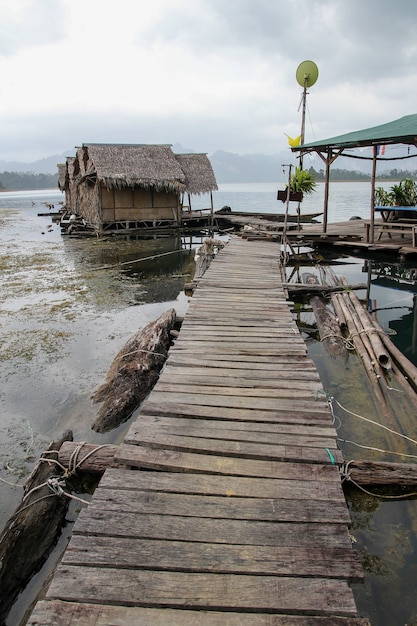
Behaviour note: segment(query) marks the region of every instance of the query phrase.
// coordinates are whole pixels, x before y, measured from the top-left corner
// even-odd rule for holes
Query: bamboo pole
[[[331,296],[331,300],[333,307],[335,311],[336,317],[340,326],[342,331],[343,331],[347,328],[347,324],[346,320],[345,315],[341,306],[340,305],[338,298],[336,298],[336,294],[332,292]]]
[[[381,341],[378,330],[376,329],[370,316],[365,310],[356,295],[352,291],[346,292],[347,296],[356,315],[361,324],[360,331],[363,335],[363,339],[365,344],[369,342],[373,348],[371,353],[383,368],[390,369],[392,365],[389,355]],[[340,280],[347,287],[347,280],[342,276]]]
[[[406,378],[413,389],[417,392],[417,367],[409,361],[391,340],[375,320],[374,324],[380,334],[381,339],[393,359]]]
[[[390,412],[387,405],[386,399],[380,387],[380,383],[368,353],[358,333],[351,314],[347,305],[347,302],[342,294],[335,294],[335,296],[338,300],[345,317],[349,333],[351,334],[351,339],[356,351],[361,359],[375,395],[376,399],[382,408],[385,414]]]
[[[378,331],[372,321],[370,317],[364,309],[356,295],[352,292],[349,292],[349,297],[356,311],[374,351],[380,365],[386,369],[390,369],[392,365],[390,357],[384,345],[383,344]]]

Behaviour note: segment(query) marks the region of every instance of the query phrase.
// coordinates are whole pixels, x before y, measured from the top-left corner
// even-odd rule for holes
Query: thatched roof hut
[[[84,177],[96,176],[98,181],[108,189],[132,187],[137,187],[178,193],[185,190],[185,175],[169,145],[131,145],[109,144],[83,144],[78,153],[79,173],[76,169],[74,173],[83,175],[83,163],[85,168]]]
[[[199,195],[212,192],[218,189],[214,173],[210,162],[206,154],[196,154],[179,154],[175,155],[176,160],[178,161],[185,176],[186,192],[193,195]]]
[[[177,226],[181,224],[183,206],[180,198],[186,194],[205,194],[217,189],[215,177],[209,160],[205,154],[193,154],[175,155],[169,145],[115,144],[83,144],[77,151],[76,157],[67,160],[65,191],[71,198],[71,209],[98,231],[134,229],[145,227]]]

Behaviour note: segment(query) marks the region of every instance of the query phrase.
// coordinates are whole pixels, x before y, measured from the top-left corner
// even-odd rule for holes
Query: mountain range
[[[282,166],[289,163],[296,164],[296,157],[288,149],[279,152],[275,155],[253,154],[246,154],[242,155],[221,150],[218,150],[209,156],[218,183],[271,182],[285,182],[288,175],[288,170]],[[55,174],[57,170],[57,164],[65,162],[66,157],[75,154],[73,149],[59,154],[55,154],[30,163],[0,160],[0,172],[29,172],[37,174]],[[370,174],[371,170],[371,162],[364,160],[352,160],[345,157],[339,157],[333,166],[342,169],[352,170]],[[322,160],[317,156],[308,156],[304,160],[304,169],[312,167],[317,171],[324,168]],[[194,152],[174,143],[173,151],[177,153]],[[378,167],[379,172],[384,171],[384,164]],[[388,164],[385,170],[392,169]]]

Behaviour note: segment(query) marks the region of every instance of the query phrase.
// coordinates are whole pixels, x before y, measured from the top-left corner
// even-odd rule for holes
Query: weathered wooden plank
[[[132,471],[110,468],[105,473],[100,483],[100,488],[106,489],[137,490],[164,492],[179,494],[199,494],[208,496],[247,497],[259,499],[267,498],[276,499],[310,499],[315,501],[322,500],[327,502],[339,500],[345,502],[340,480],[333,467],[328,481],[325,476],[320,476],[319,480],[310,481],[291,479],[262,478],[227,476],[208,474],[182,473],[145,471]],[[327,465],[323,469],[328,470]]]
[[[348,616],[357,614],[351,590],[345,581],[320,578],[301,578],[204,574],[176,572],[145,571],[69,566],[61,565],[52,581],[47,596],[53,598],[57,597],[67,600],[82,602],[114,603],[131,605],[228,610],[282,611]]]
[[[140,445],[140,442],[150,442],[154,435],[158,437],[166,437],[166,441],[173,444],[172,437],[183,438],[185,442],[192,439],[206,439],[211,442],[218,440],[222,442],[231,442],[253,444],[260,449],[260,455],[275,456],[279,446],[302,447],[338,450],[336,434],[326,437],[303,434],[300,429],[300,433],[277,433],[239,429],[218,428],[217,424],[224,426],[225,422],[214,422],[201,424],[201,420],[183,420],[179,418],[165,418],[162,424],[159,417],[153,420],[150,417],[133,424],[126,435],[125,442],[134,445]],[[249,446],[245,453],[250,454]],[[190,440],[189,444],[191,448],[193,444]],[[210,442],[209,447],[215,445]],[[276,447],[276,451],[270,449]]]
[[[237,338],[246,340],[263,342],[268,341],[282,340],[285,338],[299,338],[299,333],[295,334],[293,330],[290,326],[275,330],[249,328],[245,329],[234,327],[222,327],[218,326],[217,328],[205,328],[200,327],[194,328],[187,328],[181,327],[181,331],[180,336],[182,340],[191,340],[198,341],[202,338],[208,339],[209,338],[215,339],[224,338],[232,340]]]
[[[252,357],[242,355],[234,356],[233,359],[224,355],[218,355],[208,358],[204,355],[199,355],[195,353],[177,351],[173,348],[171,348],[168,364],[171,366],[184,365],[206,367],[222,367],[230,369],[246,369],[263,372],[269,372],[280,371],[286,368],[293,370],[303,369],[305,363],[305,369],[311,371],[316,369],[312,361],[304,354],[286,355],[288,354],[275,355],[272,357],[265,357],[259,356],[255,363]]]
[[[187,316],[196,319],[201,319],[209,323],[214,319],[223,321],[226,318],[233,318],[234,324],[241,322],[259,322],[259,307],[254,307],[254,310],[246,309],[241,305],[237,314],[237,305],[228,307],[217,307],[208,304],[203,307],[203,303],[194,304],[187,310]],[[282,322],[288,322],[292,319],[288,315],[288,304],[287,309],[283,306],[267,307],[262,311],[262,317],[265,324],[273,324],[277,326]]]
[[[154,402],[154,393],[142,405],[142,411],[151,415],[158,415],[178,417],[188,417],[192,419],[202,417],[219,421],[224,420],[234,420],[263,423],[288,424],[325,425],[330,427],[331,421],[330,411],[326,405],[321,410],[314,404],[314,411],[300,405],[294,406],[284,406],[284,401],[280,400],[278,408],[267,410],[252,408],[233,408],[204,405],[169,402],[165,400],[160,403],[156,397]]]
[[[259,318],[255,320],[240,320],[238,325],[234,317],[219,319],[212,319],[208,328],[207,324],[204,321],[203,316],[199,317],[197,314],[189,315],[187,311],[187,316],[184,320],[180,330],[202,330],[210,328],[214,333],[217,329],[227,331],[228,328],[235,329],[240,329],[242,332],[249,331],[247,332],[262,333],[269,328],[264,322],[262,318],[262,324]],[[279,327],[274,325],[276,333],[281,329],[286,331],[299,332],[292,318],[285,318],[280,321]]]
[[[279,350],[285,350],[286,353],[292,355],[301,355],[306,354],[306,349],[303,345],[295,343],[293,345],[261,347],[255,344],[251,345],[227,344],[220,343],[215,345],[212,343],[202,341],[197,346],[195,342],[177,342],[172,349],[176,351],[180,350],[191,354],[195,354],[197,350],[204,352],[208,360],[212,354],[219,359],[223,355],[230,357],[246,356],[254,360],[273,358]]]
[[[139,569],[152,569],[178,571],[236,574],[257,574],[281,576],[304,576],[332,578],[340,578],[357,582],[363,579],[363,572],[357,553],[350,548],[316,547],[294,549],[285,547],[257,546],[228,546],[227,551],[221,544],[136,539],[120,537],[100,537],[75,535],[72,538],[62,559],[62,564],[95,567],[113,567],[116,562],[120,568]]]
[[[305,342],[300,336],[289,333],[278,334],[275,336],[267,337],[257,336],[253,337],[248,333],[243,333],[240,335],[231,335],[225,334],[224,336],[217,334],[206,334],[202,332],[195,336],[189,336],[189,333],[180,334],[177,343],[181,343],[206,344],[210,343],[217,347],[221,345],[234,348],[236,343],[240,343],[249,348],[258,346],[262,351],[265,347],[265,344],[270,344],[282,349],[294,343],[301,346],[305,346]]]
[[[192,418],[148,415],[142,411],[137,421],[131,425],[132,433],[139,435],[142,426],[158,424],[162,428],[168,426],[177,434],[184,432],[188,434],[197,434],[208,431],[213,436],[228,437],[238,440],[242,437],[248,440],[283,443],[292,441],[295,436],[301,445],[304,439],[312,445],[326,445],[324,440],[334,441],[337,436],[333,426],[320,426],[307,424],[271,423],[272,422],[262,423],[242,421],[205,419],[201,418],[197,420]],[[286,440],[285,436],[292,437]]]
[[[309,388],[305,389],[291,389],[286,388],[278,389],[253,389],[241,388],[237,390],[231,387],[225,387],[221,388],[207,386],[201,387],[189,385],[171,385],[160,380],[156,385],[153,391],[159,397],[164,396],[167,400],[172,402],[177,400],[190,402],[192,404],[206,404],[214,406],[259,408],[260,409],[276,409],[278,404],[285,401],[288,403],[296,402],[299,404],[304,401],[305,404],[313,404],[316,394],[316,389]],[[319,385],[317,391],[321,390]]]
[[[288,306],[288,302],[279,302],[269,305],[263,301],[256,303],[248,303],[246,299],[238,300],[230,299],[227,304],[218,305],[210,301],[213,295],[204,302],[200,302],[194,301],[190,303],[185,320],[185,329],[191,329],[195,326],[203,326],[205,321],[199,321],[199,318],[213,318],[218,321],[216,325],[226,329],[227,327],[238,328],[240,319],[246,328],[261,332],[269,328],[274,334],[281,330],[292,330],[295,334],[299,335],[300,333]],[[265,306],[265,318],[259,316],[259,308]],[[268,324],[270,320],[273,320],[273,325]]]
[[[154,447],[121,444],[115,456],[115,461],[129,466],[169,471],[186,472],[196,472],[240,476],[268,477],[279,478],[289,478],[305,480],[317,480],[322,471],[323,466],[337,469],[336,465],[326,465],[325,462],[309,463],[263,460],[221,456],[213,454],[205,454],[158,448]],[[300,448],[299,460],[303,457],[303,448]],[[334,480],[340,480],[338,469]],[[330,479],[326,474],[323,478]],[[328,455],[327,460],[330,464],[330,459]]]
[[[237,380],[242,379],[249,381],[254,381],[254,384],[260,384],[273,381],[279,384],[281,380],[303,380],[316,381],[320,382],[320,378],[318,372],[314,369],[308,369],[297,363],[294,368],[287,363],[280,365],[276,365],[274,370],[269,369],[263,369],[239,368],[237,364],[232,368],[221,366],[212,366],[209,362],[204,366],[188,366],[186,358],[183,365],[173,364],[169,361],[164,370],[161,376],[165,377],[178,376],[182,376],[185,380],[189,380],[190,376],[203,377],[207,378],[212,376],[226,378],[232,377]]]
[[[312,418],[317,414],[324,415],[331,421],[330,411],[328,405],[323,402],[319,401],[314,402],[303,399],[289,398],[263,398],[261,403],[259,398],[247,397],[221,396],[206,394],[191,394],[179,391],[173,392],[160,391],[155,388],[152,392],[152,403],[160,405],[165,402],[170,404],[203,406],[206,410],[209,407],[218,407],[225,416],[225,411],[222,409],[254,409],[261,412],[271,411],[277,414],[282,411],[287,413],[303,414]],[[142,406],[148,413],[150,401],[146,401]]]
[[[275,302],[279,300],[285,301],[282,285],[276,282],[260,281],[258,277],[254,276],[252,281],[249,276],[243,280],[240,278],[229,280],[224,276],[214,277],[199,280],[198,299],[207,297],[207,293],[215,292],[216,294],[220,294],[219,300],[227,302],[224,297],[227,293],[232,297],[245,297],[249,300],[257,301],[262,297],[268,301]]]
[[[224,456],[232,458],[272,461],[284,461],[289,460],[297,462],[320,463],[331,462],[330,451],[335,462],[339,464],[343,464],[343,457],[334,439],[330,446],[310,447],[301,445],[256,443],[229,439],[215,438],[170,434],[154,427],[150,428],[143,427],[140,432],[130,431],[125,438],[125,443],[134,446],[143,446],[156,449],[182,452]],[[116,459],[125,454],[124,450],[117,449]]]
[[[67,624],[73,626],[84,626],[92,624],[96,626],[108,626],[113,623],[119,626],[165,626],[169,624],[173,626],[370,626],[370,622],[366,619],[347,617],[298,616],[270,614],[219,612],[215,611],[162,609],[139,607],[125,607],[97,604],[83,604],[76,602],[66,602],[55,600],[45,600],[37,603],[35,610],[27,622],[28,626],[63,626]]]
[[[223,290],[228,288],[242,292],[259,292],[261,288],[265,289],[265,296],[268,297],[276,292],[280,292],[281,298],[283,293],[282,288],[283,283],[274,277],[269,278],[264,274],[262,276],[262,268],[255,268],[254,273],[237,272],[233,276],[234,270],[228,267],[226,276],[216,272],[211,273],[210,276],[207,275],[199,280],[199,285],[202,291],[213,289],[220,284]]]
[[[204,307],[205,311],[213,311],[218,312],[231,311],[235,319],[241,314],[255,313],[262,306],[267,314],[273,312],[282,312],[287,319],[290,319],[288,304],[284,298],[280,299],[277,297],[269,299],[261,296],[236,295],[234,291],[229,290],[223,295],[213,290],[204,294],[199,294],[198,298],[192,301],[193,308]],[[240,311],[240,307],[245,308]]]
[[[345,524],[319,523],[277,522],[199,518],[176,515],[141,514],[113,511],[110,519],[107,511],[92,507],[81,511],[74,530],[74,534],[120,537],[129,537],[196,542],[204,542],[228,545],[253,545],[297,547],[326,546],[350,548],[351,544]]]
[[[288,322],[279,327],[275,327],[268,333],[268,328],[261,325],[257,326],[250,322],[246,322],[246,326],[242,326],[230,323],[221,323],[206,325],[202,323],[198,320],[194,319],[194,323],[181,326],[181,337],[191,337],[197,340],[202,336],[215,338],[222,337],[249,337],[253,339],[262,338],[268,338],[272,339],[282,337],[299,337],[299,333],[295,331],[294,327]]]
[[[103,489],[99,487],[95,492],[89,507],[102,510],[143,514],[174,515],[184,515],[188,517],[199,517],[264,521],[318,522],[350,524],[350,515],[344,502],[327,500],[318,502],[293,499],[280,500],[271,498],[248,498],[228,496],[216,496],[155,492],[137,489],[134,493],[130,490]]]
[[[227,376],[215,375],[214,372],[210,375],[206,374],[199,375],[195,372],[190,372],[187,376],[181,371],[172,372],[172,369],[164,371],[159,380],[159,389],[163,390],[162,385],[169,387],[172,390],[179,390],[183,391],[194,386],[198,387],[197,392],[209,389],[215,388],[217,393],[222,394],[222,388],[226,388],[226,393],[231,387],[235,394],[249,395],[247,390],[252,389],[255,395],[261,390],[268,390],[270,397],[283,397],[281,392],[298,391],[313,390],[315,393],[317,389],[323,390],[320,380],[313,377],[312,378],[304,377],[300,379],[283,377],[279,379],[263,379],[251,381],[247,378],[242,379],[236,376]]]

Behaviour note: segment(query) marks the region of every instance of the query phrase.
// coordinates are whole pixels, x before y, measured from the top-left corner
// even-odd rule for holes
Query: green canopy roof
[[[417,114],[412,114],[390,122],[377,126],[318,141],[297,146],[292,148],[292,152],[299,151],[324,151],[330,149],[338,149],[363,147],[381,144],[396,144],[400,143],[417,145]]]

